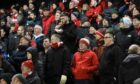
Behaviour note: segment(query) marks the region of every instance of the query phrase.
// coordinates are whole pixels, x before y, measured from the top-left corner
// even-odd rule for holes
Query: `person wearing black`
[[[105,49],[104,47],[103,53],[100,59],[100,65],[99,69],[100,79],[101,84],[119,84],[115,82],[119,81],[117,80],[118,78],[118,67],[120,63],[119,58],[121,56],[121,52],[119,47],[118,46],[114,44],[114,41],[113,34],[109,32],[107,32],[104,37],[104,40],[105,44],[104,42]]]
[[[137,53],[140,51],[140,49],[139,45],[133,44],[129,47],[128,52],[128,56],[125,58],[120,66],[119,71],[119,84],[134,84],[133,81],[137,82],[135,80],[138,78],[140,78],[140,54]]]
[[[70,58],[69,54],[70,55],[68,50],[66,46],[64,46],[64,45],[60,38],[60,35],[56,34],[53,34],[51,37],[51,47],[48,51],[46,55],[46,64],[44,72],[45,74],[44,81],[45,79],[46,84],[60,84],[58,83],[63,82],[65,84],[66,80],[67,80],[67,76],[70,71]]]

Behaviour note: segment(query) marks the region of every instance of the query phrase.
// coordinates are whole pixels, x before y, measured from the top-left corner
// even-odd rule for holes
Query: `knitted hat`
[[[86,38],[81,38],[79,42],[84,44],[88,46],[90,45],[90,41]]]
[[[130,17],[124,17],[123,16],[122,21],[127,27],[128,29],[132,24],[132,19],[131,21]]]
[[[73,14],[73,15],[78,18],[80,17],[80,15],[78,11],[75,11],[71,13]]]
[[[97,31],[96,30],[95,34],[98,35],[103,38],[104,36],[101,32]]]
[[[32,71],[33,69],[33,64],[32,60],[27,60],[23,62],[22,61],[22,66],[24,66],[30,68]]]

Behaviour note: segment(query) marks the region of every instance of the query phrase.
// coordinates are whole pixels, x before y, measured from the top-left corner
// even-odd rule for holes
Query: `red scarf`
[[[62,42],[57,42],[55,43],[51,43],[51,47],[54,48],[58,48],[64,43]]]

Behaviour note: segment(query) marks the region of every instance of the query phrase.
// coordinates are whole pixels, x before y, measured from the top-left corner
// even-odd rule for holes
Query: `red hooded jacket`
[[[73,58],[71,69],[72,67],[72,72],[74,76],[75,79],[78,80],[83,80],[92,79],[93,75],[93,72],[97,70],[98,69],[98,65],[99,65],[98,59],[96,55],[93,51],[89,50],[87,50],[83,52],[79,52],[79,51],[74,54],[74,60]]]

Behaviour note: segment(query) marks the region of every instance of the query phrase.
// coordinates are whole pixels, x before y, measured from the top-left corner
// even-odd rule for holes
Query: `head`
[[[22,74],[15,74],[12,78],[11,84],[27,84],[27,82],[25,81],[27,81],[25,77],[24,78]]]
[[[119,16],[118,12],[116,11],[114,11],[111,15],[112,20],[113,19],[117,19]]]
[[[1,38],[5,37],[6,33],[6,31],[2,28],[0,28],[0,38]]]
[[[43,47],[45,48],[49,48],[50,44],[50,42],[49,38],[45,38],[43,41]]]
[[[34,62],[36,59],[38,55],[38,53],[37,49],[33,47],[30,47],[26,49],[26,53],[27,59],[30,59]]]
[[[69,18],[68,14],[64,13],[62,13],[60,17],[60,20],[62,24],[66,24],[69,23]]]
[[[135,7],[132,12],[133,16],[138,15],[140,14],[139,10]]]
[[[136,28],[140,28],[140,14],[138,15],[136,15],[133,19],[133,26]]]
[[[72,1],[70,1],[69,5],[69,9],[73,9],[75,7],[75,3]]]
[[[30,43],[30,39],[26,37],[21,37],[20,40],[19,45],[29,45]]]
[[[108,32],[106,34],[105,32],[104,39],[104,46],[108,47],[109,46],[113,44],[114,42],[114,37],[112,33]]]
[[[25,30],[24,31],[24,26],[19,26],[17,31],[17,35],[19,35],[24,36]]]
[[[33,20],[36,18],[36,14],[33,12],[32,11],[29,15],[29,18]]]
[[[50,8],[44,8],[43,11],[43,16],[48,17],[50,14]]]
[[[95,28],[91,26],[89,29],[89,34],[95,34],[96,30]]]
[[[86,3],[85,2],[82,6],[82,10],[85,11],[87,11],[89,9],[89,5]]]
[[[119,24],[119,27],[122,28],[130,28],[132,25],[132,21],[130,17],[126,16],[124,16],[121,20]]]
[[[51,37],[51,43],[57,43],[61,41],[61,36],[57,34],[52,34]]]
[[[23,61],[21,65],[21,68],[22,74],[25,78],[27,76],[25,75],[29,75],[27,74],[33,71],[33,66],[34,68],[32,60],[25,60],[27,61]]]
[[[60,15],[62,15],[58,12],[56,12],[55,15],[55,21],[59,21],[60,19]]]
[[[97,31],[96,30],[95,35],[96,39],[99,40],[104,38],[104,36],[101,32]]]
[[[28,10],[28,6],[27,5],[23,5],[23,10],[26,11]]]
[[[88,38],[81,38],[79,42],[79,49],[82,51],[88,50],[90,45],[90,42]]]
[[[8,73],[2,73],[0,76],[0,84],[10,84],[12,76],[12,74]]]
[[[136,44],[133,44],[129,47],[128,52],[129,53],[134,54],[138,54],[138,53],[140,50],[140,46]]]
[[[42,27],[39,25],[35,25],[34,30],[34,34],[37,35],[41,34],[42,32]]]

